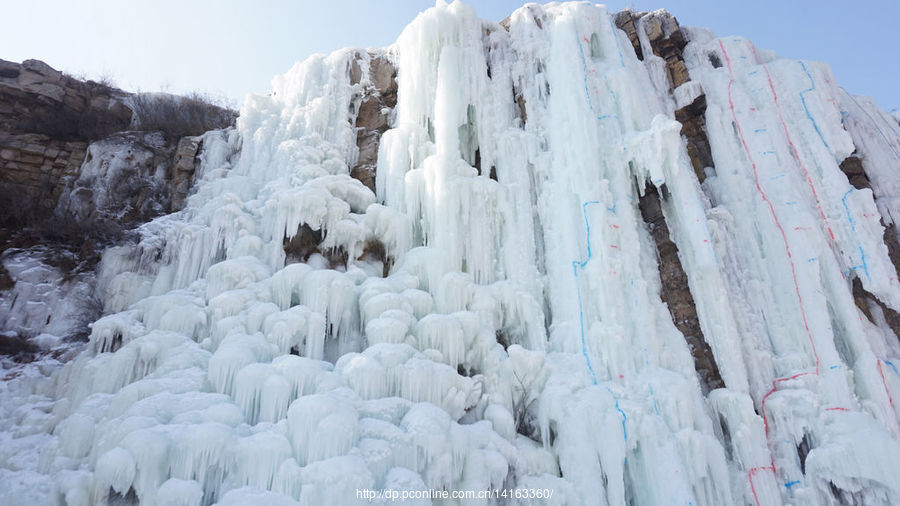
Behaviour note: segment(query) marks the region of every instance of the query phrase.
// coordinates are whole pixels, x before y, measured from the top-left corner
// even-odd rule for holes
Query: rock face
[[[662,286],[660,296],[667,305],[675,325],[685,337],[694,358],[695,368],[706,391],[710,391],[725,386],[709,344],[705,341],[697,312],[697,308],[689,287],[688,278],[679,259],[678,247],[672,239],[662,211],[659,192],[652,186],[648,186],[640,200],[641,217],[648,226],[656,247],[660,278]]]
[[[93,143],[88,148],[85,160],[77,176],[69,175],[61,183],[64,188],[57,207],[58,213],[72,215],[76,221],[86,223],[105,221],[114,221],[124,225],[147,221],[153,217],[173,210],[171,205],[176,188],[173,176],[181,175],[180,189],[186,196],[186,188],[190,182],[183,174],[193,174],[193,156],[179,158],[181,169],[173,161],[177,149],[159,132],[120,132]],[[196,138],[186,138],[183,153],[189,153],[192,139],[196,144]]]
[[[187,155],[191,148],[177,149],[182,135],[198,135],[207,130],[229,126],[234,121],[235,113],[194,99],[161,94],[133,95],[104,84],[91,81],[84,82],[64,74],[37,60],[27,60],[21,64],[0,60],[0,185],[4,194],[0,207],[8,218],[19,224],[28,224],[58,208],[60,197],[72,188],[67,184],[82,177],[80,171],[90,144],[134,127],[146,133],[116,137],[106,145],[121,145],[134,140],[136,150],[152,149],[156,169],[166,166],[158,179],[170,189],[164,192],[165,199],[150,208],[144,204],[146,195],[139,195],[132,202],[129,195],[118,195],[118,211],[128,209],[129,223],[145,221],[159,214],[177,209],[185,197],[193,168],[187,166]],[[147,142],[146,135],[151,131],[160,132],[165,142]],[[176,150],[181,158],[173,160]],[[147,174],[138,174],[139,180]]]
[[[653,54],[664,60],[670,93],[675,97],[677,103],[685,101],[684,94],[695,94],[691,102],[673,111],[675,119],[682,124],[681,133],[686,142],[687,152],[700,184],[714,165],[706,129],[706,98],[698,86],[692,87],[683,54],[687,42],[676,18],[666,11],[660,10],[649,13],[635,12],[626,9],[616,14],[614,23],[628,35],[637,57],[642,60],[646,58],[638,33],[638,27],[642,28]],[[695,368],[703,386],[707,391],[723,387],[723,382],[711,348],[704,338],[695,302],[690,290],[687,276],[679,258],[678,247],[672,239],[662,210],[658,191],[651,185],[646,188],[640,203],[641,216],[648,225],[657,250],[661,288],[660,296],[667,306],[674,324],[684,336],[694,358]]]
[[[627,34],[639,59],[644,60],[644,55],[637,31],[636,24],[642,24],[653,53],[665,60],[667,75],[672,90],[690,80],[687,68],[682,53],[687,43],[676,18],[666,10],[659,10],[648,13],[636,12],[627,9],[616,14],[615,19],[616,26]]]
[[[682,125],[681,135],[686,139],[687,150],[691,163],[700,183],[706,179],[706,168],[714,167],[709,141],[707,136],[705,115],[706,107],[706,97],[701,94],[694,99],[691,103],[675,111],[675,117]]]
[[[61,188],[58,183],[65,176],[76,174],[82,164],[88,144],[80,141],[65,141],[53,139],[45,135],[35,134],[18,134],[0,133],[0,182],[5,203],[18,202],[14,205],[2,205],[8,217],[12,217],[17,221],[27,221],[26,213],[30,211],[33,206],[20,206],[21,201],[33,202],[41,215],[54,208]]]
[[[104,137],[114,132],[127,129],[131,122],[132,112],[125,102],[128,94],[104,84],[91,81],[84,82],[66,75],[37,60],[27,60],[21,64],[0,60],[0,130],[15,133],[39,133],[55,139],[87,141]]]
[[[205,102],[201,97],[180,97],[164,94],[131,94],[102,83],[78,80],[34,59],[19,63],[0,60],[0,265],[0,321],[0,331],[13,332],[7,338],[34,336],[46,331],[62,338],[81,335],[92,316],[78,317],[77,313],[91,313],[93,272],[101,248],[121,239],[124,230],[181,208],[191,188],[203,140],[198,136],[207,130],[232,126],[237,113]]]
[[[192,184],[198,156],[200,152],[202,141],[201,137],[183,137],[179,141],[174,153],[174,162],[172,165],[172,183],[169,187],[171,191],[171,209],[179,209],[183,206],[184,201],[187,197]]]
[[[644,60],[643,48],[638,34],[637,25],[641,25],[654,55],[663,58],[670,91],[675,97],[680,107],[675,112],[675,119],[683,125],[681,133],[687,142],[687,150],[695,172],[701,184],[706,177],[706,168],[713,168],[713,161],[709,141],[707,137],[705,120],[706,100],[699,86],[693,88],[689,85],[690,77],[685,62],[683,52],[687,43],[676,17],[664,10],[659,10],[648,13],[636,12],[627,9],[616,14],[615,19],[616,26],[627,34],[639,59]],[[690,100],[684,100],[680,95],[692,94]]]
[[[83,160],[88,143],[117,131],[127,129],[131,121],[132,111],[124,104],[125,94],[100,83],[79,81],[53,69],[44,63],[36,60],[27,60],[21,64],[0,60],[0,180],[7,202],[15,198],[17,205],[3,207],[16,214],[23,213],[21,202],[35,202],[43,213],[53,208],[59,196],[59,181],[65,176],[77,173]]]
[[[369,60],[369,79],[365,86],[356,116],[357,142],[359,153],[357,162],[351,170],[351,176],[359,180],[373,191],[375,191],[375,171],[380,137],[389,127],[389,119],[397,101],[397,71],[393,64],[384,55],[372,56]],[[359,83],[362,75],[358,60],[354,60],[351,66],[351,84]]]

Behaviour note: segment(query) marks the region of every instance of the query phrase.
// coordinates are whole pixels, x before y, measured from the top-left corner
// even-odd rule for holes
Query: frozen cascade
[[[97,279],[106,309],[83,352],[47,379],[26,373],[0,382],[0,504],[368,504],[357,489],[423,490],[550,489],[554,495],[540,504],[645,505],[900,504],[900,342],[884,316],[900,309],[900,285],[883,236],[900,215],[900,125],[871,102],[842,91],[825,64],[782,59],[742,38],[685,28],[684,62],[691,81],[670,91],[664,59],[654,54],[645,17],[636,22],[633,42],[604,7],[587,3],[527,4],[501,25],[478,19],[468,6],[440,1],[409,24],[394,45],[378,52],[349,49],[311,57],[273,80],[270,96],[248,96],[235,129],[205,133],[197,184],[184,209],[141,226],[139,243],[107,249]],[[691,349],[663,301],[658,252],[638,204],[652,184],[689,284],[700,325],[725,385],[707,392],[697,375]],[[358,158],[356,115],[373,86],[376,59],[397,68],[397,102],[378,148],[374,190],[349,175]],[[698,180],[673,112],[703,96],[713,166]],[[852,152],[863,159],[872,189],[851,186],[840,165]],[[298,259],[286,254],[287,244],[317,238],[320,248]],[[535,504],[514,498],[439,502],[446,504]],[[853,282],[875,301],[864,311],[854,300]]]

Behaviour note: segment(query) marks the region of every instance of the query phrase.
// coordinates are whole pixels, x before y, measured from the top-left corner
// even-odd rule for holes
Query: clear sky
[[[288,70],[295,63],[316,52],[327,52],[347,46],[379,47],[391,44],[417,13],[434,4],[428,0],[155,0],[0,0],[3,24],[0,34],[0,58],[8,60],[40,59],[61,70],[91,78],[110,76],[119,86],[127,90],[184,92],[199,90],[226,97],[239,104],[247,92],[267,93],[271,78]],[[669,9],[684,25],[709,27],[719,35],[743,35],[753,40],[758,47],[776,50],[781,56],[826,61],[831,65],[838,81],[851,93],[872,96],[885,110],[900,108],[900,28],[900,0],[851,1],[841,0],[609,0],[606,4],[614,11],[629,7],[635,10]],[[511,0],[469,0],[481,18],[499,21],[524,2]]]

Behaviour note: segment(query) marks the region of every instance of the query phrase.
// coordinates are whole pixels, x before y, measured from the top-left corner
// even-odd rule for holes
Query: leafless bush
[[[109,72],[105,72],[100,74],[97,79],[93,81],[100,85],[109,89],[119,89],[115,81],[115,78],[113,74]]]
[[[208,94],[194,92],[185,97],[161,93],[139,93],[133,96],[131,104],[135,119],[135,127],[140,130],[151,131],[162,131],[168,138],[175,139],[190,135],[199,135],[207,131],[226,127],[233,123],[237,115],[235,111],[214,104],[214,99]]]
[[[33,196],[21,191],[16,192],[14,188],[0,187],[0,251],[13,247],[28,247],[35,244],[41,244],[61,248],[73,254],[54,257],[62,271],[74,274],[91,269],[96,263],[103,248],[127,238],[128,232],[122,224],[115,220],[79,220],[70,215],[57,215],[50,209],[35,204]]]
[[[76,306],[78,310],[76,320],[73,325],[72,334],[68,336],[68,340],[75,341],[88,341],[91,330],[89,326],[103,315],[103,311],[104,305],[102,300],[96,293],[92,293],[87,296],[80,298],[76,301]]]
[[[539,429],[535,426],[534,421],[529,415],[529,410],[537,398],[530,398],[530,391],[516,372],[512,372],[519,385],[520,395],[517,397],[513,394],[513,401],[514,419],[516,428],[516,432],[537,441],[539,440]]]

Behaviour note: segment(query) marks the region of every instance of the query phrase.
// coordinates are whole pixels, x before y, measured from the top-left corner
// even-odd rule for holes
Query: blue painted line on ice
[[[575,36],[582,62],[583,72],[583,83],[589,108],[597,117],[598,121],[610,119],[619,120],[618,109],[618,100],[616,94],[610,85],[606,74],[603,74],[603,81],[611,96],[616,108],[616,114],[606,114],[600,115],[595,108],[591,96],[588,78],[588,70],[587,61],[582,42],[576,29]],[[618,38],[610,20],[609,22],[616,45],[621,67],[625,67],[621,49]],[[624,131],[620,127],[620,140],[623,152],[628,150],[625,141]]]
[[[579,284],[579,269],[584,269],[588,262],[592,259],[591,238],[591,231],[590,222],[587,213],[588,206],[593,205],[600,205],[601,203],[595,200],[582,203],[582,209],[586,231],[587,257],[584,261],[573,261],[572,264],[575,279],[579,311],[582,353],[585,359],[591,378],[593,384],[598,385],[597,378],[587,349],[586,342],[583,301]],[[612,395],[615,402],[615,407],[622,417],[622,421],[623,435],[627,441],[628,436],[626,424],[627,416],[625,412],[620,408],[618,399],[609,387],[603,386]]]
[[[591,112],[596,115],[598,121],[613,119],[614,120],[618,120],[619,118],[618,114],[604,114],[600,115],[595,109],[591,96],[588,78],[588,70],[587,61],[583,46],[576,31],[576,42],[578,46],[582,62],[583,72],[583,84],[588,105]],[[604,81],[609,89],[614,103],[618,103],[616,95],[609,85],[606,77],[604,74]],[[622,134],[622,142],[623,148],[625,147],[624,140],[624,134]],[[624,68],[624,63],[622,65]]]
[[[807,260],[808,263],[811,263],[817,260],[817,257],[812,257]]]
[[[795,201],[786,201],[785,204],[788,205],[795,205],[799,202]]]
[[[658,416],[660,416],[660,412],[659,407],[652,387],[653,386],[648,383],[648,385],[652,400],[653,400],[653,404],[655,412]]]
[[[754,132],[757,133],[765,132],[768,130],[765,128],[758,128],[760,129],[755,129]]]
[[[800,99],[806,115],[812,124],[818,136],[823,144],[830,152],[831,148],[821,131],[818,124],[810,112],[805,95],[810,92],[814,91],[816,88],[814,79],[803,61],[798,62],[810,81],[810,87],[799,92]],[[860,255],[861,266],[868,279],[871,279],[866,260],[865,252],[859,239],[856,233],[856,225],[849,208],[846,203],[847,196],[855,189],[852,186],[844,195],[841,200],[843,206],[848,220],[854,233]],[[843,124],[846,111],[841,111],[841,122]],[[836,162],[841,162],[836,159]],[[855,268],[850,269],[855,271]]]
[[[761,153],[764,155],[772,155],[776,154],[776,152],[772,150],[768,150]]]
[[[855,190],[851,187],[841,198],[841,202],[844,208],[846,216],[851,226],[851,230],[856,236],[856,222],[854,219],[846,202],[846,198]],[[857,246],[860,253],[861,260],[861,264],[850,269],[854,269],[861,267],[869,280],[871,277],[868,268],[864,249],[863,249],[857,237]]]
[[[785,172],[780,174],[775,176],[769,179],[773,180],[776,180],[786,176]]]
[[[882,361],[887,364],[893,369],[895,373],[900,374],[900,372],[897,367],[893,362],[886,360]]]
[[[596,114],[592,102],[588,82],[588,77],[587,61],[585,57],[584,50],[580,40],[578,40],[578,36],[576,32],[576,42],[580,50],[583,67],[583,83],[588,103],[589,108],[591,112]]]
[[[800,481],[798,480],[794,480],[784,484],[784,486],[788,489],[790,489],[794,486],[800,484]]]
[[[841,366],[839,365],[832,365],[834,366],[830,366],[829,369],[833,369],[832,370],[841,368]]]
[[[753,70],[755,71],[748,72],[748,75],[754,75],[758,73],[758,70]]]
[[[804,90],[800,91],[801,102],[805,111],[806,115],[812,123],[814,128],[824,145],[830,150],[830,147],[819,128],[817,123],[811,114],[806,101],[805,94],[815,90],[815,83],[808,69],[803,61],[799,61],[799,63],[806,74],[810,81],[810,87]]]

